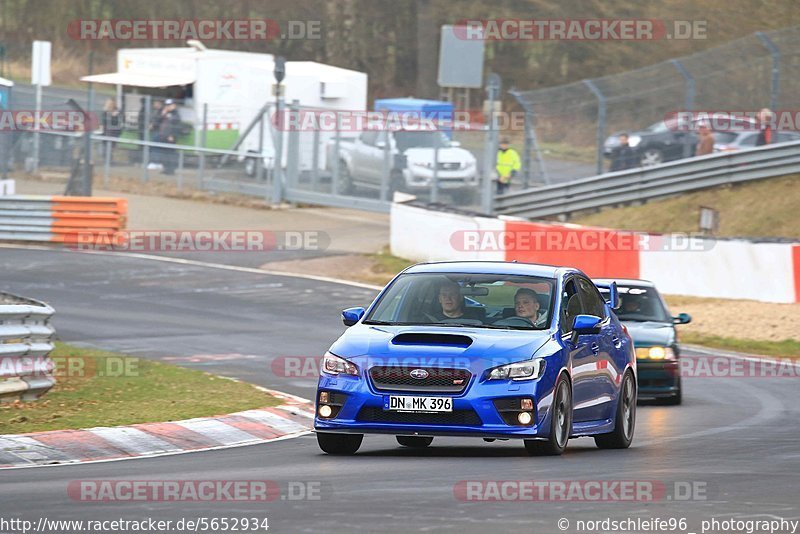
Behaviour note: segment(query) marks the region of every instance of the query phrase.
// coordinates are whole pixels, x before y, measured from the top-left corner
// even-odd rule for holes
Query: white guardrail
[[[16,400],[35,400],[47,392],[56,383],[52,373],[53,364],[48,355],[54,348],[55,331],[50,321],[55,309],[44,303],[31,299],[0,292],[0,400],[6,402]]]
[[[537,218],[573,213],[578,211],[658,198],[705,188],[800,173],[800,141],[760,147],[739,152],[713,154],[659,165],[611,173],[580,179],[563,184],[528,189],[495,197],[495,209],[498,214]]]

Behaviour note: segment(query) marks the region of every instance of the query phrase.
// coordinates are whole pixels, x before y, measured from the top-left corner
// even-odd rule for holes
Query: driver
[[[622,312],[626,314],[635,314],[640,312],[641,308],[639,299],[626,295],[622,301]]]
[[[438,300],[442,311],[440,319],[456,318],[460,318],[464,316],[465,303],[458,283],[451,281],[446,281],[441,284],[439,288]]]
[[[520,288],[516,293],[514,298],[515,310],[516,316],[530,320],[535,327],[539,327],[543,326],[546,318],[545,314],[540,315],[540,304],[538,295],[534,290],[527,288]]]

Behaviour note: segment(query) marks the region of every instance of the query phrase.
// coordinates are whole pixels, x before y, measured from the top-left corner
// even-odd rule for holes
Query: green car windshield
[[[515,330],[543,330],[549,327],[552,314],[555,279],[530,276],[452,273],[448,274],[435,274],[422,273],[401,275],[392,283],[365,319],[364,324],[383,325],[416,325],[461,326]]]

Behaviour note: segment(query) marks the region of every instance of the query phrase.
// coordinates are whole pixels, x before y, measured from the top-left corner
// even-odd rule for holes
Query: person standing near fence
[[[180,134],[181,122],[176,103],[171,99],[166,99],[162,113],[162,118],[159,128],[159,134],[160,142],[170,144],[176,144],[177,138]],[[164,149],[162,160],[164,174],[171,175],[175,173],[177,154],[175,150],[169,149]]]
[[[619,146],[613,149],[611,165],[609,171],[613,172],[635,168],[637,165],[637,151],[629,145],[629,138],[627,133],[621,133],[619,136]]]
[[[147,126],[149,130],[149,138],[151,142],[161,142],[161,124],[164,119],[163,108],[163,104],[161,100],[153,100],[152,107],[150,114],[150,122]],[[158,170],[163,169],[162,161],[163,157],[163,151],[159,148],[153,147],[150,152],[151,160],[147,166],[149,170]]]
[[[773,135],[772,123],[773,119],[773,114],[771,110],[767,108],[763,108],[758,115],[760,131],[756,142],[756,146],[764,146],[772,143]]]
[[[713,153],[714,149],[714,144],[715,138],[708,124],[703,123],[699,127],[699,137],[696,148],[695,155],[700,156]]]
[[[518,153],[510,146],[509,139],[505,138],[500,141],[497,157],[496,171],[498,175],[497,186],[497,195],[503,195],[510,185],[512,178],[515,177],[521,168],[521,161]]]

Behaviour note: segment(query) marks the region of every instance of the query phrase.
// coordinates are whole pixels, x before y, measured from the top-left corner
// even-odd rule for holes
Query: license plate
[[[444,397],[401,396],[384,396],[384,410],[411,412],[452,412],[452,398]]]

